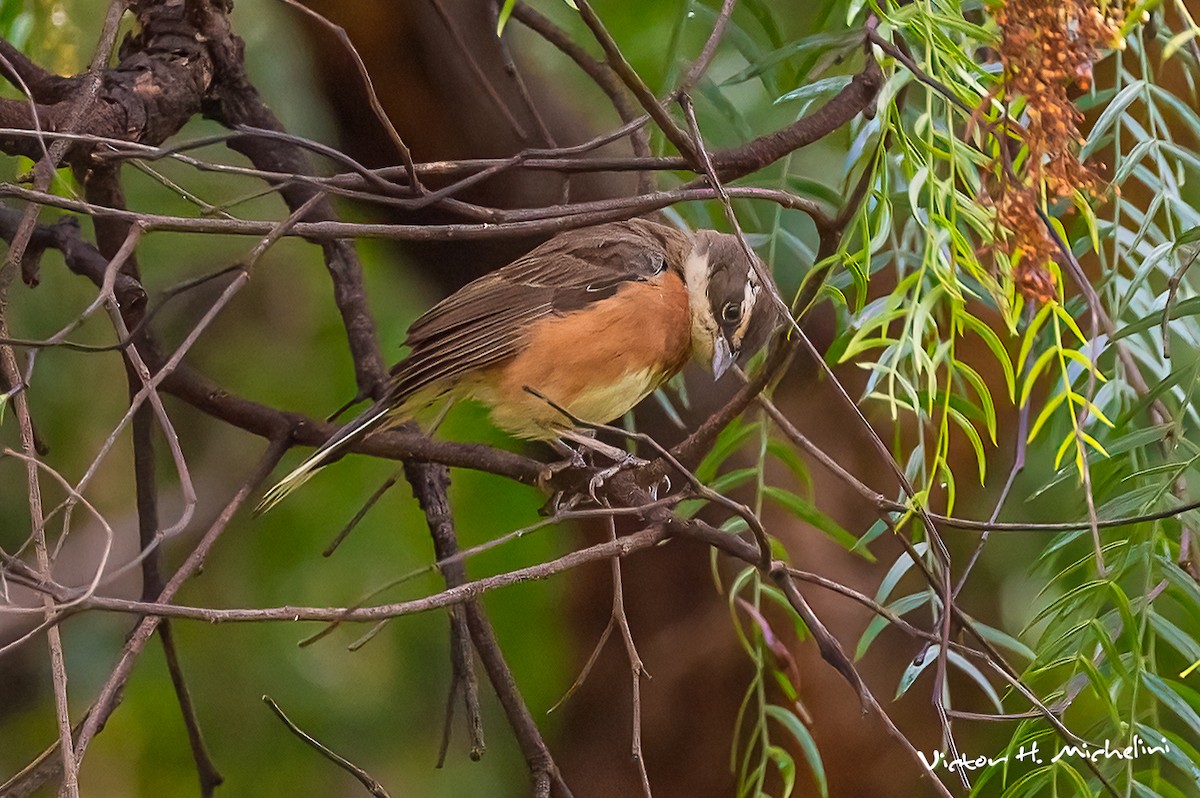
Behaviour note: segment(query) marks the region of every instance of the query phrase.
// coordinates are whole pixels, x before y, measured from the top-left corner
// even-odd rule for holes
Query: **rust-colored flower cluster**
[[[997,220],[1007,234],[997,238],[997,245],[1004,248],[1012,266],[1012,277],[1016,290],[1028,300],[1035,300],[1040,304],[1053,300],[1056,295],[1056,284],[1048,265],[1053,255],[1054,246],[1037,211],[1038,196],[1035,187],[1027,185],[1006,185],[996,201]]]
[[[994,13],[1002,34],[1000,53],[1004,68],[1006,96],[1025,98],[1024,128],[1017,133],[1028,149],[1023,175],[1017,175],[1010,162],[1004,161],[996,206],[998,222],[1009,232],[1001,244],[1011,258],[1015,287],[1028,299],[1046,302],[1055,297],[1055,281],[1047,266],[1055,249],[1036,210],[1043,198],[1067,197],[1076,189],[1095,191],[1100,180],[1074,154],[1082,140],[1078,126],[1083,116],[1068,96],[1068,89],[1073,83],[1086,90],[1091,85],[1093,64],[1103,48],[1113,45],[1124,13],[1116,3],[1099,0],[1004,0]]]

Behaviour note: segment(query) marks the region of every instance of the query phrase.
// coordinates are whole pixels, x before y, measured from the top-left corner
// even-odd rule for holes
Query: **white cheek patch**
[[[751,316],[761,288],[756,273],[751,269],[744,287],[743,299],[741,305],[741,322],[734,332],[735,340],[739,346],[750,324]]]
[[[699,251],[699,241],[687,255],[684,264],[684,275],[688,296],[693,346],[697,353],[706,360],[711,359],[713,352],[713,340],[718,329],[710,307],[708,298],[709,278],[708,250]]]

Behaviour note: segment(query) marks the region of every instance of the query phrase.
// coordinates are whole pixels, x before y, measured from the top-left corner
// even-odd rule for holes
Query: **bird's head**
[[[719,378],[736,360],[748,333],[762,286],[751,261],[735,236],[702,229],[696,233],[684,264],[684,277],[689,297],[692,343],[695,354],[711,366],[714,378]]]

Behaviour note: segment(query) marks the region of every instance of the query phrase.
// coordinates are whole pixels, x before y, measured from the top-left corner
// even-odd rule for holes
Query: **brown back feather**
[[[470,371],[498,363],[516,354],[525,339],[528,326],[541,318],[568,313],[614,295],[621,285],[632,280],[647,280],[667,268],[681,274],[683,261],[690,248],[689,239],[676,229],[644,220],[636,219],[562,233],[511,264],[472,282],[439,303],[412,324],[405,342],[412,352],[392,369],[391,402],[397,405],[422,390],[444,381],[448,386]]]

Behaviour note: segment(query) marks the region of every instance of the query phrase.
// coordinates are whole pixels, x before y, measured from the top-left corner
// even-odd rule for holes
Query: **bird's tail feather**
[[[389,406],[382,403],[377,403],[340,429],[292,471],[266,492],[254,511],[255,516],[265,513],[306,482],[322,467],[342,454],[349,445],[362,437],[387,417]]]

